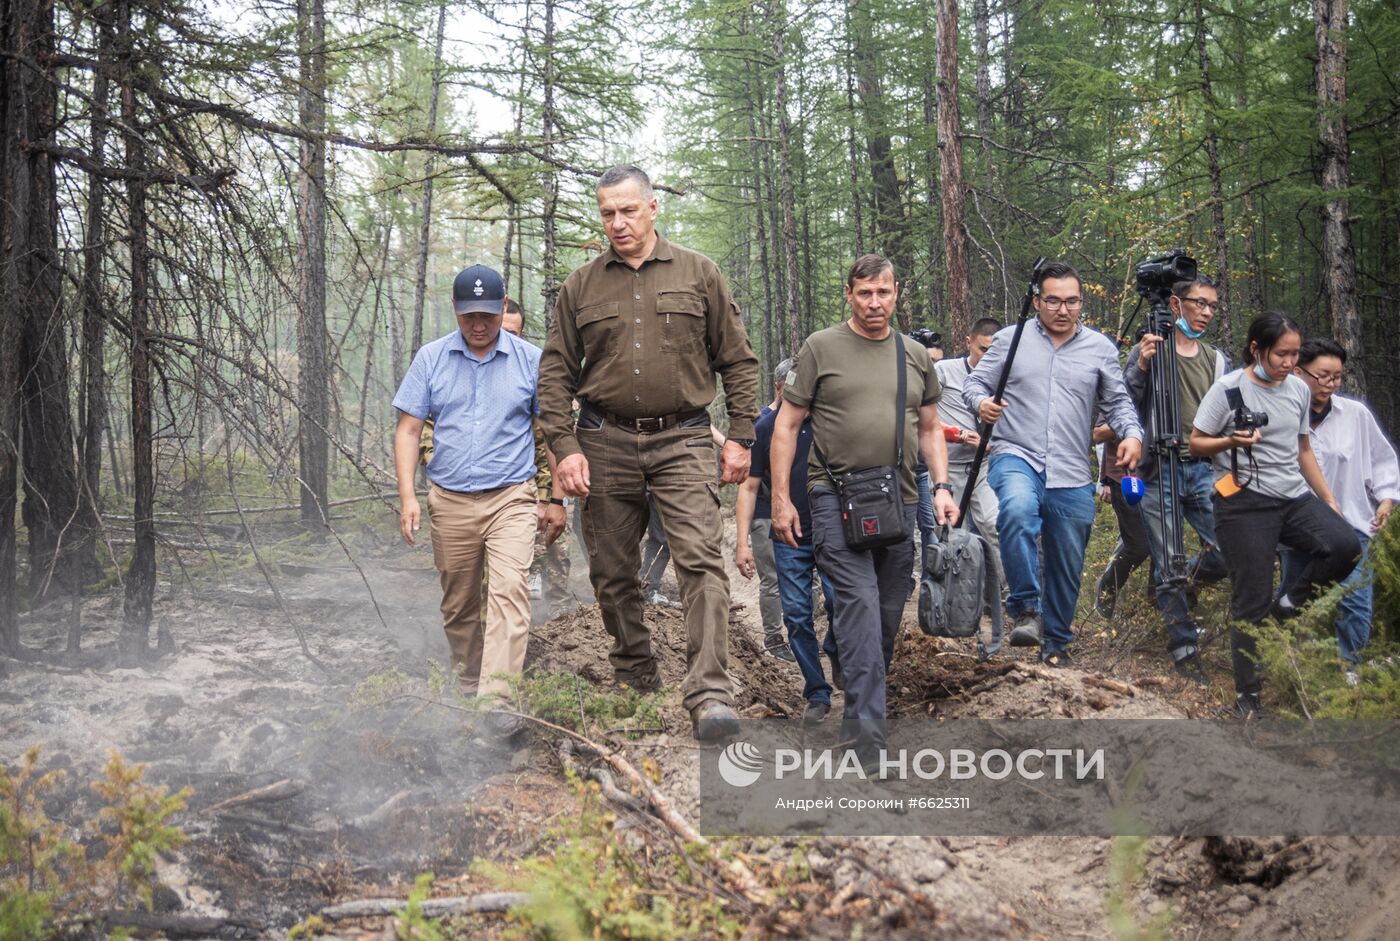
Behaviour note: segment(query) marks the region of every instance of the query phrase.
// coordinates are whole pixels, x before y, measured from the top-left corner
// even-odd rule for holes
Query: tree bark
[[[942,192],[944,255],[948,286],[947,303],[950,335],[955,338],[966,337],[970,324],[971,296],[967,258],[967,239],[965,229],[965,193],[960,132],[960,114],[958,94],[958,6],[956,0],[937,0],[938,139]]]
[[[795,197],[791,165],[791,126],[788,112],[785,55],[786,7],[782,0],[770,0],[769,8],[775,71],[774,105],[778,121],[778,155],[781,189],[783,248],[786,290],[783,307],[784,342],[780,352],[789,356],[797,351],[800,341],[800,324]]]
[[[881,78],[880,58],[873,27],[873,14],[867,7],[871,0],[853,0],[850,4],[854,60],[858,91],[866,126],[866,149],[874,185],[875,229],[880,247],[893,263],[904,294],[918,297],[904,207],[894,160],[893,142]],[[902,306],[897,315],[900,329],[908,331],[910,324],[909,315]]]
[[[123,660],[130,663],[146,657],[156,578],[156,557],[154,507],[154,472],[151,367],[148,339],[150,315],[148,286],[150,259],[147,225],[146,184],[139,176],[127,181],[130,283],[129,322],[132,472],[134,499],[134,543],[126,580],[123,625],[118,644]],[[118,5],[118,41],[122,59],[121,106],[126,166],[140,174],[146,167],[145,143],[141,135],[135,92],[137,65],[131,0],[122,0]]]
[[[1348,51],[1346,42],[1347,0],[1314,0],[1317,62],[1315,72],[1318,112],[1319,141],[1322,159],[1321,180],[1323,190],[1330,194],[1342,194],[1350,185],[1348,161],[1349,145],[1345,111],[1347,99],[1346,75]],[[1322,205],[1324,280],[1331,316],[1333,337],[1347,350],[1349,391],[1359,397],[1365,395],[1366,387],[1361,327],[1356,298],[1355,257],[1350,234],[1349,203],[1344,195],[1333,195]]]
[[[0,466],[0,653],[15,653],[19,650],[17,565],[18,543],[15,512],[20,475],[21,386],[25,367],[20,352],[29,320],[54,315],[60,292],[52,157],[26,149],[26,144],[49,138],[55,125],[56,93],[53,77],[22,63],[18,57],[43,64],[54,47],[53,5],[43,0],[0,0],[0,46],[7,54],[0,62],[0,188],[5,194],[0,203],[0,351]]]
[[[976,121],[978,134],[985,139],[990,136],[992,128],[990,59],[989,48],[990,17],[988,0],[974,0],[974,34]]]
[[[762,360],[764,376],[771,377],[778,361],[773,355],[772,344],[773,331],[769,249],[767,237],[763,179],[763,144],[759,138],[760,129],[757,114],[760,106],[757,88],[759,80],[757,65],[751,57],[745,64],[746,98],[746,115],[752,162],[752,199],[750,203],[754,212],[754,227],[759,257],[759,277],[762,293],[763,345]],[[740,15],[740,31],[744,36],[749,33],[747,16]]]
[[[552,314],[559,292],[559,280],[557,274],[557,212],[559,192],[558,170],[549,163],[553,156],[557,127],[557,117],[555,112],[556,76],[555,22],[556,0],[545,0],[543,44],[544,61],[543,66],[542,149],[546,162],[542,225],[543,229],[542,264],[543,269],[542,294],[546,310]]]
[[[852,50],[853,44],[851,25],[851,2],[845,5],[845,34],[844,53],[846,92],[848,171],[851,190],[852,222],[857,257],[865,253],[865,229],[862,216],[863,193],[860,184],[861,175],[856,140],[857,113],[855,106],[855,81]]]
[[[325,285],[326,275],[326,240],[325,143],[323,137],[314,136],[301,142],[299,184],[299,309],[297,337],[299,363],[298,376],[301,521],[314,529],[323,529],[328,486],[329,367],[327,349]],[[299,124],[313,135],[324,135],[326,128],[325,97],[326,93],[324,0],[298,0],[298,42],[300,57]]]
[[[71,405],[68,336],[61,282],[63,268],[57,250],[58,208],[53,159],[35,152],[33,145],[52,144],[57,121],[57,98],[53,76],[15,76],[20,80],[10,91],[30,96],[19,125],[13,129],[20,151],[15,157],[28,167],[19,185],[28,185],[26,232],[19,235],[15,260],[23,266],[21,297],[22,326],[18,344],[5,347],[5,356],[19,359],[19,436],[24,498],[22,517],[28,533],[29,593],[32,602],[72,592],[81,579],[84,533],[80,519],[80,482]],[[54,49],[53,14],[50,4],[39,4],[42,9],[5,11],[20,16],[18,41],[25,44],[24,53],[43,59]],[[94,558],[88,546],[87,559]]]
[[[417,261],[416,266],[410,359],[422,345],[428,259],[430,246],[430,230],[433,196],[435,165],[435,154],[428,152],[424,163]],[[446,14],[446,2],[440,2],[439,7],[427,119],[427,135],[431,140],[436,137],[440,91],[442,76],[442,62]],[[322,75],[322,86],[324,90],[324,75]]]
[[[1206,127],[1205,146],[1212,199],[1212,237],[1214,245],[1215,278],[1220,303],[1219,328],[1222,336],[1231,337],[1228,233],[1226,226],[1222,174],[1219,157],[1217,126],[1217,102],[1213,90],[1205,15],[1202,0],[1195,0],[1195,35],[1201,78],[1201,89],[1206,109]]]

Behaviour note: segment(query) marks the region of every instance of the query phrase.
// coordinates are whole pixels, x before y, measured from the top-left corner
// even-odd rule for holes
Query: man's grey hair
[[[782,383],[786,384],[796,367],[796,359],[791,357],[783,360],[776,367],[773,380],[775,384]]]
[[[654,193],[651,181],[647,173],[635,165],[620,165],[609,168],[599,178],[596,190],[614,187],[630,181],[635,181],[643,197],[649,199],[653,197]]]

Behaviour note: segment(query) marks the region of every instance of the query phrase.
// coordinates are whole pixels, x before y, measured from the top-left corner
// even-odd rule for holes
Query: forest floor
[[[744,931],[788,937],[973,938],[1148,938],[1154,923],[1170,938],[1389,938],[1400,915],[1400,840],[1335,838],[1219,840],[1158,837],[1144,841],[1141,870],[1121,875],[1122,843],[1103,837],[802,837],[717,840],[723,860],[741,860],[770,895],[767,908],[723,883],[724,861],[688,854],[691,878],[657,887],[671,836],[650,816],[615,807],[598,814],[599,797],[564,773],[554,733],[535,730],[511,743],[491,736],[439,686],[444,656],[430,551],[395,545],[386,538],[354,540],[355,566],[329,550],[271,564],[280,603],[257,569],[197,573],[158,595],[155,619],[172,640],[170,650],[140,668],[114,667],[122,597],[115,589],[85,603],[84,653],[63,655],[68,609],[40,609],[25,616],[21,634],[33,656],[4,663],[0,679],[0,761],[42,742],[44,767],[68,772],[45,803],[50,817],[77,825],[99,809],[90,787],[110,748],[145,766],[147,781],[193,791],[176,821],[190,840],[159,862],[154,924],[168,936],[285,937],[292,926],[334,902],[375,897],[405,898],[417,874],[435,873],[434,895],[461,896],[548,883],[550,868],[584,863],[583,882],[614,862],[613,848],[586,857],[599,820],[625,862],[622,882],[596,882],[599,899],[555,875],[573,904],[604,918],[627,914],[606,909],[649,898],[650,912],[631,923],[632,936],[703,937]],[[1218,716],[1231,702],[1227,653],[1217,641],[1206,651],[1213,682],[1205,689],[1178,680],[1164,661],[1155,620],[1140,601],[1140,574],[1125,594],[1123,615],[1113,623],[1081,622],[1075,669],[1047,672],[1018,650],[979,665],[966,644],[923,637],[910,604],[890,680],[892,713],[946,718],[1153,718]],[[647,701],[659,725],[619,747],[680,816],[699,819],[698,750],[679,700],[686,638],[679,610],[647,607],[666,690]],[[795,716],[803,706],[797,666],[761,655],[755,586],[732,569],[732,520],[725,553],[733,586],[730,665],[744,716]],[[608,641],[594,606],[582,604],[571,613],[537,623],[530,638],[530,671],[574,677],[598,691],[609,686]],[[409,936],[405,920],[381,917],[324,921],[317,929],[346,939]],[[453,919],[439,937],[491,937],[511,927],[500,913]],[[587,599],[585,569],[575,548],[573,589]],[[1096,575],[1108,524],[1101,518],[1090,565]],[[269,785],[273,799],[222,803]],[[1128,914],[1117,921],[1106,912],[1110,897],[1123,898]],[[671,899],[671,916],[658,915],[657,896]],[[320,665],[302,654],[299,627]]]

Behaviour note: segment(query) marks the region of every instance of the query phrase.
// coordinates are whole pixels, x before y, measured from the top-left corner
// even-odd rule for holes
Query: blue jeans
[[[1340,583],[1344,590],[1340,605],[1340,612],[1335,626],[1340,654],[1350,664],[1360,664],[1360,651],[1369,641],[1372,617],[1372,573],[1366,570],[1369,554],[1369,534],[1355,529],[1362,551],[1361,558],[1351,573]],[[1280,585],[1286,588],[1296,581],[1308,558],[1295,550],[1280,546],[1281,574]]]
[[[1173,498],[1169,488],[1163,488],[1160,474],[1147,482],[1145,494],[1138,506],[1144,522],[1153,563],[1153,575],[1157,583],[1157,605],[1167,632],[1167,649],[1171,651],[1197,643],[1197,629],[1190,616],[1186,584],[1171,586],[1162,583],[1169,571],[1166,545],[1164,539],[1162,509],[1171,514]],[[1183,519],[1195,529],[1203,549],[1194,566],[1196,572],[1206,580],[1223,578],[1227,571],[1217,545],[1213,507],[1210,497],[1214,491],[1212,466],[1205,462],[1187,462],[1180,466],[1179,486]],[[1159,495],[1164,501],[1159,506]]]
[[[824,674],[814,628],[812,581],[816,568],[815,547],[809,542],[794,548],[775,538],[773,546],[783,617],[787,630],[789,644],[804,678],[804,698],[810,703],[821,702],[830,705],[832,688]],[[832,623],[832,587],[823,575],[820,581],[826,608],[828,625]]]
[[[1078,599],[1085,552],[1096,511],[1092,484],[1068,488],[1045,488],[1045,478],[1021,458],[1006,453],[992,456],[987,477],[999,500],[998,531],[1003,567],[1008,585],[1007,613],[1013,618],[1039,613],[1044,621],[1045,653],[1062,652],[1073,639],[1072,626]],[[1043,548],[1045,583],[1042,594],[1038,538]]]

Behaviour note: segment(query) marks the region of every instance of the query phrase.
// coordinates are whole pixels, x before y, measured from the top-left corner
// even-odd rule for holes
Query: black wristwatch
[[[954,489],[950,483],[943,482],[939,482],[932,485],[932,491],[945,490],[951,497],[954,493]]]
[[[751,450],[755,443],[755,439],[748,439],[728,437],[725,442],[733,442],[745,448]]]
[[[548,502],[551,504],[563,507],[567,505],[564,499],[560,498],[551,497]]]

